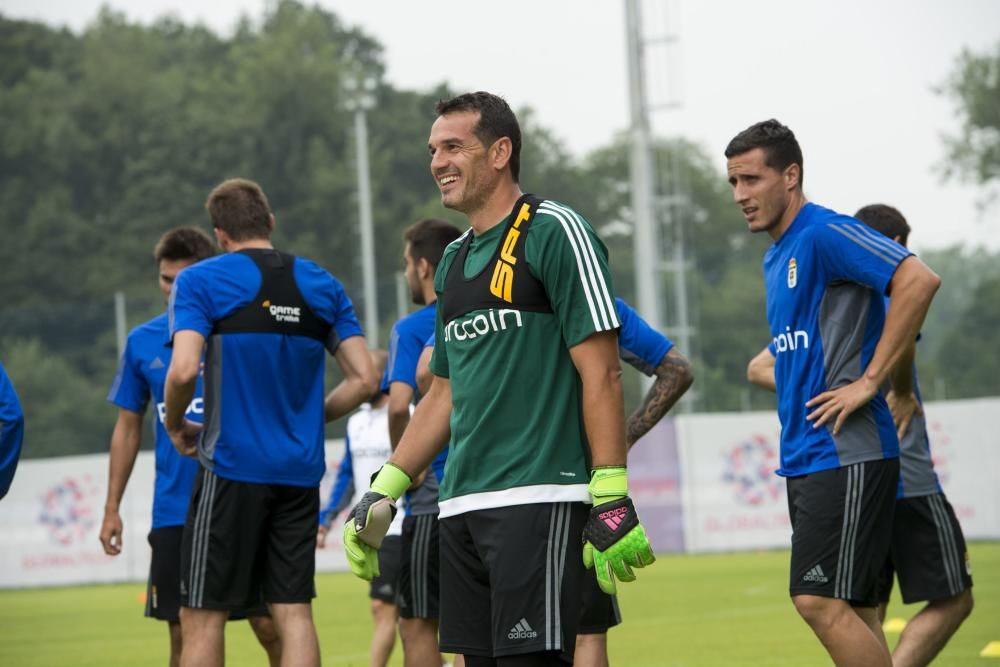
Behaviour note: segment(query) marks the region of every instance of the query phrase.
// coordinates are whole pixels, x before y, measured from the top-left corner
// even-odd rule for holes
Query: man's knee
[[[817,631],[835,625],[845,613],[853,613],[850,606],[846,601],[838,599],[812,595],[797,595],[792,597],[793,604],[800,615],[807,623]]]
[[[259,641],[263,646],[267,647],[276,645],[280,642],[280,638],[277,627],[273,619],[269,616],[249,616],[247,619]]]
[[[950,618],[959,623],[965,620],[972,612],[974,605],[974,601],[971,589],[967,589],[957,595],[947,598],[930,602],[928,606],[947,614]]]
[[[433,637],[436,642],[437,632],[437,619],[417,618],[399,618],[399,630],[401,639],[405,643],[417,641],[429,637]]]

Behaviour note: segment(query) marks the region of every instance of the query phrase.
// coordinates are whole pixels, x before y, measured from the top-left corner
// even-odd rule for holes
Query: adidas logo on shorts
[[[537,638],[538,633],[531,628],[531,627],[524,617],[508,632],[508,639],[532,639]]]
[[[824,573],[820,565],[817,565],[804,575],[802,580],[807,582],[828,583],[829,579]]]

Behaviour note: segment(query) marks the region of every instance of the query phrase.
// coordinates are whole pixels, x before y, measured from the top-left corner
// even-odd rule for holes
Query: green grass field
[[[640,573],[641,584],[622,585],[621,602],[625,623],[611,632],[609,641],[612,665],[669,667],[704,666],[806,666],[830,664],[826,654],[796,614],[786,594],[787,551],[719,555],[661,556],[654,566]],[[142,617],[141,584],[5,591],[0,591],[0,665],[7,667],[165,666],[168,657],[165,625]],[[319,575],[315,612],[325,665],[367,666],[367,645],[370,629],[366,586],[347,573]],[[989,641],[1000,641],[1000,543],[974,543],[969,547],[974,568],[976,609],[935,664],[953,666],[1000,667],[1000,659],[983,659],[978,654]],[[246,623],[235,622],[227,630],[227,656],[229,665],[267,665]],[[918,605],[904,606],[895,599],[888,616],[908,618],[919,610]],[[402,665],[398,644],[391,665]],[[889,634],[890,645],[898,637]]]

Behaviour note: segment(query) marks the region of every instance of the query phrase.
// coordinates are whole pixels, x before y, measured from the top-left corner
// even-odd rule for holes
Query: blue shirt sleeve
[[[433,334],[424,342],[424,347],[434,347],[435,343],[435,334]]]
[[[346,504],[345,497],[349,500],[353,491],[353,465],[349,437],[345,441],[345,452],[338,468],[338,472],[327,503],[320,513],[319,520],[320,525],[326,525],[327,521],[332,519]]]
[[[137,348],[139,344],[134,334],[129,336],[125,350],[119,362],[119,367],[115,378],[107,396],[107,400],[118,407],[137,413],[143,413],[147,406],[150,394],[149,384],[141,369],[141,361],[138,356]]]
[[[394,327],[391,342],[386,375],[384,382],[387,390],[393,382],[402,382],[417,390],[416,377],[416,370],[419,358],[426,340],[411,328],[401,327]]]
[[[844,280],[864,285],[885,294],[898,265],[906,258],[912,254],[909,250],[881,234],[846,216],[839,216],[837,220],[814,226],[814,252],[820,257],[829,281]]]
[[[341,341],[351,337],[364,335],[351,301],[341,283],[327,271],[314,262],[301,258],[296,258],[294,269],[296,281],[304,298],[309,306],[319,318],[332,325],[331,333],[325,345],[331,354],[335,352]]]
[[[619,351],[621,359],[648,376],[652,376],[668,351],[674,346],[673,342],[654,329],[636,313],[634,309],[622,299],[616,298],[615,302],[621,324],[619,335]]]
[[[0,500],[6,495],[12,483],[23,444],[24,426],[24,416],[20,402],[12,384],[2,364],[0,364]]]

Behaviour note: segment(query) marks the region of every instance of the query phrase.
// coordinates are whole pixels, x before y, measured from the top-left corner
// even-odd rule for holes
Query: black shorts
[[[390,535],[385,537],[378,552],[379,575],[373,578],[370,584],[369,597],[374,600],[378,600],[394,605],[398,604],[398,594],[400,571],[401,545],[401,535]]]
[[[425,514],[414,516],[407,516],[403,521],[398,600],[401,618],[418,618],[437,619],[439,615],[439,583],[440,579],[439,544],[439,523],[437,514]]]
[[[859,463],[788,479],[787,483],[789,510],[793,532],[790,577],[790,595],[806,594],[843,599],[856,606],[877,606],[879,572],[888,554],[899,471],[899,459],[886,459]]]
[[[248,483],[224,479],[202,468],[196,478],[183,535],[182,558],[181,605],[194,608],[231,610],[254,606],[260,603],[308,603],[315,595],[314,578],[315,570],[316,520],[319,509],[318,488]]]
[[[582,608],[577,634],[602,634],[607,632],[610,628],[620,624],[622,620],[616,595],[609,595],[600,589],[596,576],[592,570],[588,570],[584,575],[582,587]]]
[[[582,533],[590,508],[582,503],[541,503],[472,511],[441,520],[441,610],[440,643],[441,651],[493,657],[550,651],[558,651],[565,662],[572,662],[581,607],[581,589],[585,570],[582,563]]]
[[[954,596],[972,587],[971,569],[963,533],[952,507],[943,494],[900,499],[896,502],[890,553],[879,580],[879,600],[887,603],[891,594],[894,573],[898,576],[903,600],[905,604],[944,599]]]
[[[179,623],[180,593],[180,578],[183,526],[167,526],[153,529],[147,536],[152,552],[146,599],[145,616],[174,623]],[[243,608],[230,611],[230,620],[244,619],[249,616],[265,616],[269,614],[266,604],[262,603],[251,608]]]

